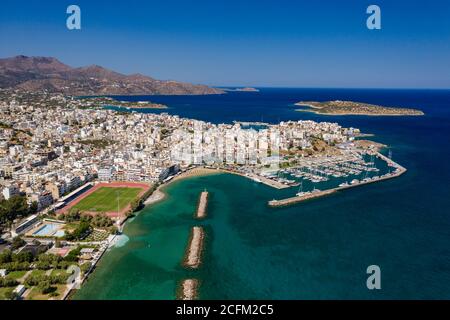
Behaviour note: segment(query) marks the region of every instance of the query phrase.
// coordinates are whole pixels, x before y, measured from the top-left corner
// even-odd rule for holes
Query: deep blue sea
[[[133,298],[143,299],[173,298],[177,282],[188,276],[201,279],[200,297],[206,299],[244,299],[248,298],[289,299],[450,299],[450,150],[450,90],[396,90],[290,89],[261,88],[259,92],[232,92],[222,95],[200,96],[151,96],[115,97],[120,100],[134,101],[147,100],[168,105],[164,112],[216,123],[230,123],[234,120],[274,122],[303,119],[337,122],[346,127],[352,126],[375,135],[372,139],[389,145],[394,160],[409,170],[399,178],[352,189],[327,197],[280,209],[267,209],[266,201],[281,194],[267,187],[237,176],[221,175],[183,180],[168,187],[169,200],[145,209],[124,230],[130,239],[127,244],[108,253],[97,270],[77,297],[89,299],[108,298],[114,299]],[[294,103],[303,100],[337,100],[359,101],[390,106],[418,108],[426,112],[424,117],[412,117],[324,116],[306,112],[297,112]],[[209,233],[206,260],[198,273],[187,273],[179,267],[190,226],[195,223],[191,219],[198,194],[206,185],[212,196],[208,209],[210,216],[204,223]],[[366,267],[374,264],[381,267],[381,290],[367,290],[366,285]],[[106,286],[105,279],[111,280]]]

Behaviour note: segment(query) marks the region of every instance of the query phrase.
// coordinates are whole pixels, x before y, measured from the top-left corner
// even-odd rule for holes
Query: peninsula
[[[84,103],[91,108],[102,108],[108,106],[112,106],[120,108],[133,109],[167,109],[168,107],[163,104],[154,103],[149,101],[139,101],[135,102],[129,101],[119,101],[112,97],[82,97]]]
[[[336,101],[315,102],[317,101],[301,101],[295,104],[297,106],[304,106],[312,109],[298,109],[295,111],[309,111],[317,114],[334,115],[359,115],[382,116],[414,116],[425,115],[421,110],[408,108],[388,107],[377,105],[359,102],[335,100]]]

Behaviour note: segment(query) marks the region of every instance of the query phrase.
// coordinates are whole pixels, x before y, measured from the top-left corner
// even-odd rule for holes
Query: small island
[[[334,115],[358,115],[381,116],[419,116],[424,114],[421,110],[408,108],[388,107],[365,103],[359,102],[335,100],[335,101],[318,102],[312,101],[301,101],[295,104],[297,106],[304,106],[312,109],[298,109],[295,111],[309,111],[317,114]]]
[[[256,88],[250,87],[246,87],[242,88],[235,88],[233,89],[229,88],[225,88],[221,89],[224,91],[231,92],[259,92],[260,90]]]
[[[251,87],[247,87],[243,88],[237,88],[236,91],[247,92],[259,92],[259,90],[255,88]]]

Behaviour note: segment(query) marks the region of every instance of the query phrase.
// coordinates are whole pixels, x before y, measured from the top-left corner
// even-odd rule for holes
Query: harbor
[[[340,184],[336,187],[324,190],[320,190],[315,188],[314,190],[305,192],[301,191],[293,197],[277,200],[272,200],[267,203],[271,207],[279,207],[291,205],[300,202],[304,201],[329,195],[339,191],[359,186],[381,181],[394,178],[399,176],[406,172],[406,169],[389,158],[385,156],[378,152],[372,154],[385,162],[388,166],[394,169],[394,171],[386,173],[380,176],[366,177],[361,180],[353,179],[350,183],[346,182]],[[359,170],[354,168],[351,170]]]

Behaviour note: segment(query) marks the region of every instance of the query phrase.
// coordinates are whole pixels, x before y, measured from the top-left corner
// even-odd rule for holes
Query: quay
[[[190,239],[183,264],[186,267],[194,269],[198,268],[200,266],[201,262],[203,246],[204,236],[204,232],[203,227],[198,226],[194,226],[191,231]]]
[[[196,214],[196,218],[198,219],[202,219],[206,217],[206,211],[208,200],[208,191],[204,190],[206,191],[201,192],[199,200],[199,202]]]
[[[199,280],[195,279],[186,279],[184,280],[183,280],[178,291],[177,298],[180,300],[193,300],[197,299],[198,295]]]
[[[278,207],[291,205],[300,202],[332,194],[338,191],[372,183],[394,178],[398,177],[407,171],[407,169],[398,164],[389,158],[385,156],[378,152],[374,154],[379,158],[385,161],[390,167],[394,167],[395,171],[391,173],[388,173],[375,179],[357,181],[350,184],[329,189],[321,191],[314,191],[306,193],[300,194],[296,196],[279,200],[272,200],[267,203],[271,207]]]
[[[289,188],[296,185],[290,185],[284,184],[278,181],[267,178],[261,175],[259,175],[252,173],[242,173],[234,170],[226,169],[219,169],[221,172],[233,174],[241,176],[252,180],[256,182],[261,183],[274,188],[278,189],[282,189]]]
[[[297,203],[303,201],[311,199],[320,197],[331,194],[337,191],[336,188],[334,189],[330,189],[322,191],[318,191],[305,194],[300,196],[296,196],[279,200],[272,200],[268,202],[269,206],[272,207],[276,207],[285,206]]]

